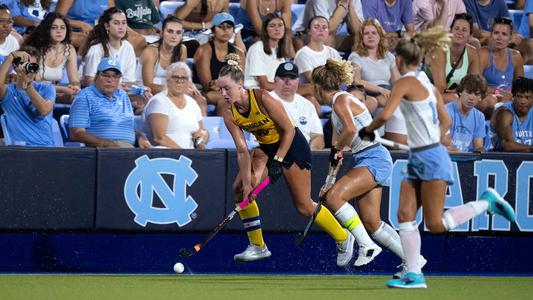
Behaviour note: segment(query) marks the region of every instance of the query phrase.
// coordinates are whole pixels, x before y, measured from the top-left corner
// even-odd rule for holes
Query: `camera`
[[[15,67],[21,66],[25,73],[37,73],[39,70],[39,66],[37,63],[29,62],[21,62],[21,58],[19,57],[17,57],[13,59],[13,64]]]

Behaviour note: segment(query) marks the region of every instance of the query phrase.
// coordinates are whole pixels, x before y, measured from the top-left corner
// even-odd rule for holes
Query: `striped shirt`
[[[70,109],[69,128],[85,128],[88,133],[102,139],[114,141],[124,141],[135,144],[134,115],[130,100],[126,92],[121,89],[117,89],[111,98],[101,93],[93,84],[78,93]]]

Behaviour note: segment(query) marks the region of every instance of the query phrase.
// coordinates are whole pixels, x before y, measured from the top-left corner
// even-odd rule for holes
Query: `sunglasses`
[[[506,17],[498,17],[494,19],[494,24],[504,24],[512,26],[512,20],[510,18]]]
[[[460,14],[455,14],[454,19],[455,20],[460,19],[468,21],[472,21],[472,17],[469,14],[465,13],[458,13]]]

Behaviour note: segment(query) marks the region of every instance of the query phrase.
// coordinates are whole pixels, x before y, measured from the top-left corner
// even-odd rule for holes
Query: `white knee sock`
[[[371,234],[372,238],[377,241],[382,245],[389,249],[404,261],[405,261],[405,258],[399,234],[389,225],[382,221],[380,226],[378,230]]]
[[[356,211],[354,207],[348,203],[345,203],[336,213],[335,211],[335,216],[341,225],[346,228],[352,233],[360,247],[373,245],[374,243],[370,238],[363,225],[361,220]]]
[[[472,201],[463,205],[451,208],[444,212],[442,220],[443,224],[447,231],[451,230],[455,228],[459,225],[471,219],[484,212],[488,209],[488,201]]]
[[[403,249],[405,256],[405,261],[407,265],[408,272],[421,273],[421,267],[419,263],[419,259],[421,247],[421,239],[419,231],[415,221],[399,223],[400,229],[399,233]]]

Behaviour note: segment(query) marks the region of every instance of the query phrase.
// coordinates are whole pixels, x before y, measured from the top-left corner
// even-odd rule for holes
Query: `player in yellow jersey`
[[[292,194],[294,203],[299,213],[305,216],[311,216],[317,204],[311,199],[311,155],[309,146],[304,136],[292,123],[281,103],[270,96],[266,90],[258,89],[247,90],[243,88],[244,75],[242,70],[234,59],[228,58],[227,63],[219,72],[218,85],[227,104],[227,108],[223,115],[225,123],[233,138],[236,146],[239,171],[233,186],[238,201],[248,198],[253,187],[267,176],[264,166],[265,160],[261,158],[265,153],[268,158],[268,175],[272,183],[276,182],[279,177],[283,176]],[[239,213],[248,235],[250,244],[245,251],[234,256],[235,261],[253,261],[270,257],[271,253],[264,242],[261,227],[258,204],[254,201]],[[337,243],[338,260],[347,265],[353,254],[354,237],[342,227],[328,209],[322,206],[316,218],[316,223],[328,233]],[[242,129],[254,134],[260,146],[252,156],[248,150],[245,138]],[[297,68],[292,63],[290,67]]]

